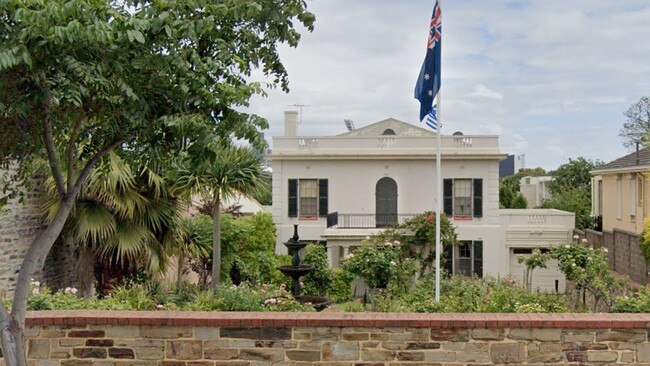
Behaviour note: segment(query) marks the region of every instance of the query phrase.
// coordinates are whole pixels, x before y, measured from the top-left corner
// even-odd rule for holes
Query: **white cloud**
[[[482,97],[490,99],[503,100],[503,95],[500,93],[489,88],[483,84],[479,84],[474,87],[474,91],[468,95],[473,96],[475,96]]]
[[[647,0],[628,0],[621,2],[606,0],[575,0],[570,2],[557,0],[460,0],[443,2],[443,97],[442,116],[445,128],[470,134],[499,133],[502,152],[521,154],[526,152],[528,166],[541,166],[551,169],[571,158],[582,156],[609,161],[625,153],[618,135],[627,107],[644,95],[650,95],[650,65],[647,61],[650,47],[647,37],[650,32],[650,5]],[[389,117],[417,123],[418,105],[413,96],[414,84],[424,56],[428,20],[431,14],[431,0],[416,0],[400,2],[385,0],[330,0],[308,2],[317,19],[314,33],[305,33],[297,49],[282,48],[282,59],[289,73],[291,94],[271,90],[267,99],[256,98],[249,109],[269,119],[271,127],[266,136],[282,135],[283,112],[290,104],[299,103],[312,105],[305,109],[300,134],[331,135],[345,131],[343,118],[352,118],[358,127]]]

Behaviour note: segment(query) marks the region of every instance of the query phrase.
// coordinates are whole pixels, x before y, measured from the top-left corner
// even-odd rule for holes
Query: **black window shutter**
[[[482,179],[474,179],[473,182],[473,216],[478,218],[482,217],[483,209],[483,197],[482,192],[483,190]]]
[[[453,252],[454,246],[452,245],[443,245],[443,262],[442,268],[446,271],[449,276],[453,275]]]
[[[319,217],[326,217],[328,213],[328,179],[319,179]]]
[[[288,179],[288,217],[297,217],[298,211],[297,202],[298,204],[298,199],[297,195],[298,191],[298,183],[297,179]]]
[[[444,213],[449,217],[453,216],[453,179],[443,179],[443,199]]]
[[[482,279],[483,273],[483,241],[473,241],[473,274]]]

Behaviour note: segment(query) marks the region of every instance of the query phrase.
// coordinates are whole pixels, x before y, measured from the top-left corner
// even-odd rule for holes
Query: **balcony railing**
[[[344,229],[349,228],[355,228],[359,229],[370,228],[385,228],[392,227],[398,224],[402,224],[407,220],[417,215],[415,214],[344,214],[336,212],[327,214],[327,228],[340,228]]]

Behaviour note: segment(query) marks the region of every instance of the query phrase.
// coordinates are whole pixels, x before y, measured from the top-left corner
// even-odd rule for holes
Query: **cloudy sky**
[[[646,0],[443,0],[443,22],[442,115],[445,134],[460,131],[466,134],[498,134],[502,152],[526,155],[526,166],[551,169],[578,156],[610,161],[626,153],[618,134],[628,107],[642,96],[650,94],[650,1]],[[434,0],[308,0],[309,8],[317,17],[314,33],[305,33],[297,49],[282,48],[282,58],[289,73],[291,91],[288,95],[273,89],[267,98],[255,98],[249,110],[268,119],[271,127],[266,136],[277,136],[283,134],[283,111],[293,104],[307,104],[299,130],[300,135],[332,135],[345,132],[344,118],[352,119],[358,128],[391,116],[418,125],[418,103],[413,97],[413,88],[424,57],[428,23]]]

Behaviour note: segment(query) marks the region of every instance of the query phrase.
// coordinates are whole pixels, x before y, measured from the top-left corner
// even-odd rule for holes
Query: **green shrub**
[[[333,282],[333,275],[328,261],[326,249],[323,245],[311,243],[305,247],[305,253],[302,259],[302,264],[314,266],[315,270],[306,276],[302,278],[304,284],[303,291],[304,295],[327,295],[331,290]]]
[[[342,261],[342,269],[355,276],[363,279],[370,288],[385,288],[391,280],[395,279],[397,272],[397,267],[399,260],[399,248],[389,245],[380,245],[364,242],[364,245],[357,247],[355,251]]]
[[[354,275],[340,268],[336,268],[332,270],[332,275],[333,279],[332,286],[328,295],[331,300],[336,303],[344,303],[352,299],[352,283],[354,279]]]
[[[376,302],[378,311],[415,312],[457,312],[466,313],[470,312],[483,313],[546,312],[566,312],[568,308],[564,296],[560,295],[541,293],[530,293],[522,286],[512,279],[501,280],[455,277],[441,280],[441,297],[439,302],[434,302],[435,294],[434,276],[430,275],[421,279],[419,283],[408,293],[395,295],[390,289],[376,298]]]
[[[617,313],[650,313],[650,287],[645,287],[630,296],[620,296],[614,299],[612,306],[610,308],[610,312]]]
[[[574,308],[578,307],[585,293],[589,293],[594,297],[593,311],[597,311],[599,303],[603,301],[609,305],[612,291],[622,288],[624,282],[616,278],[610,270],[607,261],[606,249],[595,249],[588,244],[585,240],[578,242],[579,237],[575,236],[573,242],[552,248],[550,256],[558,260],[558,267],[564,274],[567,280],[573,282],[576,289],[576,296],[574,300]]]
[[[339,307],[340,311],[345,312],[362,312],[369,311],[370,307],[367,305],[362,303],[354,302],[346,302],[348,303],[343,303],[339,305]]]

